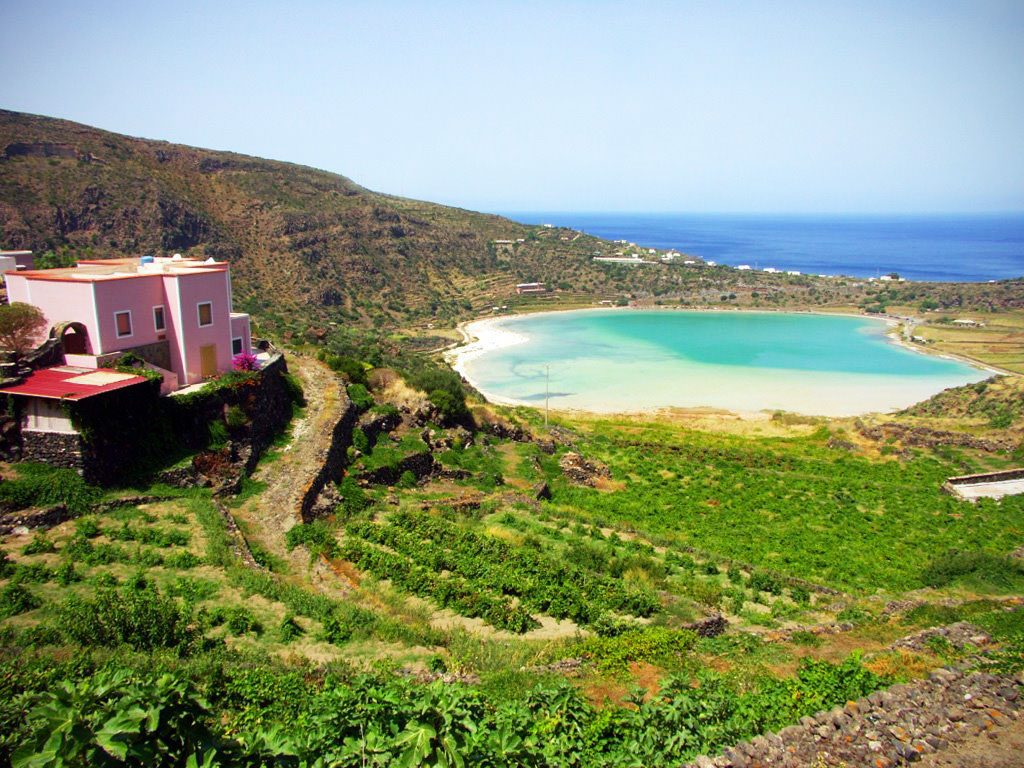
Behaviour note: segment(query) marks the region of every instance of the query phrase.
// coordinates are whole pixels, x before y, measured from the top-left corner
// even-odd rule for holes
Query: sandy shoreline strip
[[[475,380],[467,373],[467,363],[485,354],[500,349],[529,342],[529,336],[500,327],[498,323],[518,315],[505,315],[498,317],[481,319],[458,324],[457,329],[463,336],[463,344],[444,353],[444,359],[451,367],[492,403],[516,406],[528,404],[508,398],[505,398],[483,390]]]

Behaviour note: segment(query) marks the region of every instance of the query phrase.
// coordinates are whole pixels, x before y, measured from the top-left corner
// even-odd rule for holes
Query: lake
[[[551,408],[584,410],[601,413],[647,411],[671,407],[712,407],[744,412],[778,409],[806,414],[842,416],[904,408],[946,388],[986,379],[991,372],[951,359],[916,352],[890,340],[886,321],[871,318],[797,313],[595,309],[489,319],[470,324],[466,329],[480,341],[457,352],[456,368],[493,401],[543,407],[547,391]]]

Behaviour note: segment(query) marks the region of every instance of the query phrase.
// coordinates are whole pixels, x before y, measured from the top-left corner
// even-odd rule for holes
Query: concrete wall
[[[175,371],[183,384],[191,384],[202,380],[200,351],[203,346],[211,344],[216,345],[217,371],[231,371],[231,333],[230,310],[227,272],[200,272],[190,275],[181,275],[175,278],[178,284],[178,303],[170,310],[174,316],[175,330],[183,349],[184,365],[182,371]],[[203,328],[199,325],[198,304],[210,301],[212,308],[212,324]]]

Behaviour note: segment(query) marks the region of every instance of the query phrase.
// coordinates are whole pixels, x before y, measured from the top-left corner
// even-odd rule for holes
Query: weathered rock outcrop
[[[945,446],[962,447],[994,453],[1013,450],[1018,446],[1014,440],[1007,438],[984,438],[965,433],[931,429],[923,426],[912,426],[889,422],[877,425],[869,425],[859,420],[854,423],[857,431],[864,436],[877,442],[881,442],[892,439],[900,441],[905,445],[931,448]]]
[[[573,483],[590,487],[595,487],[600,479],[610,479],[610,469],[599,462],[587,459],[575,452],[568,452],[561,457],[559,463],[565,476]]]

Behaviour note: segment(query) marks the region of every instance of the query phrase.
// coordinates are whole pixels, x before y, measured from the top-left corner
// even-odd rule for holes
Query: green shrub
[[[302,523],[295,525],[286,532],[286,543],[290,551],[298,546],[304,546],[310,553],[311,558],[315,558],[322,554],[328,557],[336,557],[338,552],[338,545],[334,531],[323,520],[317,520],[310,523]]]
[[[789,588],[790,596],[794,602],[801,606],[808,606],[810,603],[810,593],[808,589],[800,585],[794,585]]]
[[[600,636],[589,638],[579,645],[579,655],[590,660],[603,670],[623,670],[632,662],[664,664],[679,660],[696,645],[697,635],[690,630],[678,630],[657,626],[648,626],[637,628],[631,628],[611,636]]]
[[[171,597],[160,592],[156,586],[142,578],[138,578],[133,582],[120,589],[105,588],[98,591],[95,601],[72,596],[59,605],[57,616],[58,627],[69,639],[82,645],[116,647],[125,644],[138,651],[149,651],[159,648],[175,649],[180,653],[187,653],[196,636],[191,623],[191,610]]]
[[[13,509],[21,509],[37,506],[50,506],[64,504],[72,514],[78,515],[85,514],[101,497],[102,491],[98,488],[87,484],[74,470],[47,466],[42,464],[22,463],[16,466],[18,476],[0,483],[0,505]]]
[[[759,571],[755,570],[751,575],[749,582],[749,587],[756,592],[765,592],[775,595],[781,595],[783,591],[783,581],[773,574],[763,571]]]
[[[180,570],[187,570],[196,567],[202,563],[202,559],[191,552],[187,551],[178,552],[165,556],[163,562],[164,566],[168,568]]]
[[[409,470],[404,470],[400,476],[396,484],[398,488],[408,489],[416,487],[417,483],[417,479],[414,473]]]
[[[357,409],[362,412],[368,410],[374,403],[373,397],[364,385],[356,383],[348,385],[348,393],[349,397]]]
[[[67,586],[73,583],[81,580],[81,576],[77,571],[73,562],[69,560],[63,560],[59,566],[54,570],[54,577],[58,584],[63,586]]]
[[[931,560],[921,573],[921,580],[925,585],[936,588],[947,586],[955,582],[968,581],[972,584],[1000,590],[1015,590],[1024,586],[1024,566],[1008,557],[982,551],[972,551],[966,552],[951,550]]]
[[[216,419],[208,423],[208,437],[207,448],[214,451],[219,450],[225,446],[230,438],[226,425],[220,419]]]
[[[333,371],[344,374],[352,384],[366,385],[367,381],[366,368],[359,360],[350,357],[330,354],[325,356],[324,361]]]
[[[42,605],[41,601],[20,583],[13,582],[6,585],[0,592],[0,618],[6,618],[36,609]]]
[[[218,625],[224,624],[229,633],[236,636],[244,634],[251,631],[258,635],[262,633],[263,629],[262,625],[248,609],[240,606],[234,606],[225,608],[219,608],[211,614],[211,623]]]
[[[293,615],[287,614],[283,619],[279,627],[279,633],[282,642],[287,643],[300,637],[304,634],[304,630],[296,621]]]
[[[352,436],[352,446],[363,454],[367,453],[370,449],[369,439],[364,431],[360,428],[356,427],[353,431]]]
[[[56,547],[54,543],[47,538],[43,532],[36,532],[31,541],[22,548],[22,554],[27,555],[33,555],[51,553],[56,552]]]
[[[102,533],[101,529],[95,516],[86,516],[75,521],[75,528],[77,534],[86,538],[94,538]]]
[[[224,419],[227,427],[231,430],[238,430],[243,428],[249,424],[249,419],[244,410],[239,405],[231,405],[226,410]]]
[[[137,676],[123,669],[101,671],[81,681],[56,680],[46,692],[37,695],[26,720],[30,729],[21,746],[13,755],[11,763],[20,768],[50,766],[213,766],[203,758],[212,758],[217,740],[207,724],[213,719],[186,679],[172,676]]]
[[[337,486],[342,499],[340,507],[346,518],[350,518],[358,514],[370,506],[371,501],[364,490],[352,476],[346,476]]]

